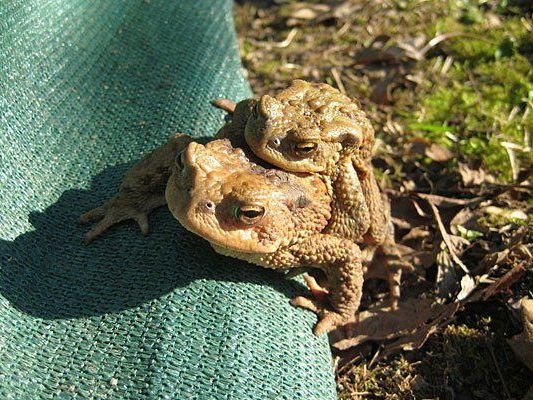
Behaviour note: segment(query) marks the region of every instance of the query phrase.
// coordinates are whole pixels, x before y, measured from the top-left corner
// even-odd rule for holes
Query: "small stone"
[[[113,377],[113,378],[110,379],[109,384],[112,386],[117,386],[118,382],[118,380],[117,379]]]

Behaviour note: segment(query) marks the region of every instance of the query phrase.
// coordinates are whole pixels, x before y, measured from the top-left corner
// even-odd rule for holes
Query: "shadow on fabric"
[[[165,207],[154,212],[150,218],[151,234],[146,237],[142,236],[136,224],[130,221],[115,226],[87,247],[83,243],[83,234],[89,227],[77,225],[77,217],[83,212],[101,203],[108,196],[101,191],[125,172],[129,165],[125,164],[108,168],[94,178],[90,190],[66,190],[57,201],[42,212],[34,212],[28,217],[35,230],[21,235],[13,241],[0,240],[0,253],[3,259],[3,270],[0,276],[0,293],[20,311],[44,319],[72,318],[101,315],[129,309],[158,298],[178,288],[187,286],[197,280],[214,280],[228,282],[244,282],[259,285],[267,285],[285,294],[288,298],[306,292],[302,285],[285,280],[279,273],[258,267],[216,254],[207,242],[182,228]]]

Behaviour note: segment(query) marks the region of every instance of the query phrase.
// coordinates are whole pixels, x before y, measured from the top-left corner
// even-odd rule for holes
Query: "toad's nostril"
[[[270,147],[274,147],[276,148],[280,146],[281,144],[281,140],[278,138],[274,138],[269,141],[269,143]]]
[[[302,142],[300,143],[296,143],[294,146],[294,150],[295,154],[301,157],[304,157],[309,156],[315,153],[319,145],[315,142]]]
[[[184,150],[180,151],[176,154],[175,163],[179,170],[183,170],[184,166]]]

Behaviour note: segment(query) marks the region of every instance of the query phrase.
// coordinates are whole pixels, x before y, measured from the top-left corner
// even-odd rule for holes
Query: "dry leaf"
[[[359,313],[358,320],[348,324],[342,328],[343,333],[335,332],[341,339],[347,335],[343,332],[349,332],[349,339],[342,339],[338,341],[333,340],[335,348],[342,350],[351,347],[356,346],[369,340],[376,341],[387,340],[399,337],[401,335],[414,330],[425,323],[432,316],[431,300],[410,299],[405,302],[400,303],[397,310],[392,311],[387,307],[383,307],[382,303],[378,304],[370,309]]]
[[[516,282],[522,277],[526,270],[525,265],[530,265],[530,261],[527,261],[516,265],[504,275],[484,289],[479,291],[475,291],[468,299],[468,302],[475,301],[486,300],[492,296],[507,289]]]
[[[457,300],[461,301],[467,298],[473,291],[477,286],[476,280],[472,277],[468,273],[461,278],[461,290],[457,295]]]
[[[361,64],[390,63],[398,63],[402,62],[406,60],[406,51],[396,46],[390,47],[377,47],[365,48],[356,53],[354,57],[354,64]]]
[[[476,169],[472,168],[466,163],[459,163],[458,170],[462,178],[463,183],[465,187],[475,186],[480,185],[484,183],[495,183],[495,179],[492,175],[488,174],[480,167]]]
[[[378,355],[380,356],[374,358],[374,362],[386,357],[399,351],[406,350],[408,351],[418,349],[423,346],[429,337],[439,329],[452,321],[456,313],[462,307],[459,302],[443,305],[437,305],[434,309],[435,317],[427,323],[411,334],[402,337],[384,347],[383,351]]]
[[[485,233],[489,231],[487,227],[478,223],[479,213],[467,207],[465,207],[454,216],[450,222],[450,228],[451,232],[455,235],[462,234],[458,228],[460,226],[466,229],[466,230]]]
[[[525,265],[517,265],[498,280],[480,290],[479,285],[472,289],[473,284],[469,278],[464,280],[464,299],[445,304],[432,304],[433,300],[420,298],[410,298],[400,303],[397,310],[393,311],[379,303],[365,311],[361,311],[353,320],[346,325],[337,329],[330,334],[330,342],[335,349],[342,350],[363,345],[370,341],[381,343],[382,351],[373,360],[380,359],[401,350],[410,350],[420,348],[430,335],[453,320],[454,316],[465,304],[475,301],[483,301],[500,292],[506,290],[520,278],[525,271]],[[529,310],[527,316],[529,321],[533,320],[533,316]]]
[[[434,215],[437,225],[442,237],[444,242],[448,248],[450,253],[451,257],[456,264],[462,268],[464,272],[468,274],[469,271],[465,264],[461,261],[457,254],[457,250],[453,244],[452,240],[449,235],[444,226],[438,210],[436,206],[430,201],[428,201]]]
[[[439,243],[441,250],[436,255],[435,259],[437,266],[437,273],[435,281],[437,292],[437,297],[441,299],[448,299],[452,297],[451,295],[456,292],[458,286],[457,271],[450,255],[449,251],[444,242]]]
[[[506,209],[494,206],[489,206],[482,208],[482,211],[490,215],[500,216],[507,219],[512,219],[527,220],[528,218],[527,214],[523,211],[518,209]]]
[[[509,249],[505,249],[502,251],[498,252],[494,252],[486,255],[481,262],[482,266],[486,270],[493,268],[493,267],[502,263],[506,260],[509,254]]]
[[[301,8],[301,9],[294,11],[291,15],[292,18],[299,19],[310,20],[315,19],[318,15],[318,13],[310,8]]]
[[[417,137],[412,139],[408,148],[408,153],[415,154],[422,154],[430,158],[436,162],[444,162],[450,160],[454,156],[451,151],[443,147],[424,138]]]
[[[417,267],[419,267],[423,269],[427,269],[431,267],[435,262],[437,252],[433,251],[422,251],[417,253],[412,256],[412,263]]]
[[[394,78],[386,78],[379,81],[375,84],[372,92],[370,98],[371,101],[377,104],[383,105],[387,105],[391,103],[393,86],[396,84]]]
[[[523,332],[507,341],[519,359],[533,372],[533,299],[523,299],[521,302],[521,308],[523,327]]]
[[[332,19],[341,20],[351,18],[355,12],[363,7],[363,5],[351,3],[351,0],[333,5],[318,3],[319,4],[301,2],[292,4],[293,9],[286,23],[289,26],[301,25],[313,23],[321,23]]]
[[[434,143],[432,143],[426,150],[425,154],[430,158],[435,161],[438,162],[444,162],[449,160],[454,156],[452,152],[449,150],[441,146]]]
[[[409,229],[418,226],[424,226],[431,222],[431,217],[426,214],[426,216],[420,214],[413,202],[411,196],[403,194],[396,194],[391,197],[391,210],[394,224],[404,229]]]
[[[426,238],[430,236],[430,232],[424,227],[417,226],[417,227],[412,228],[406,235],[402,237],[402,242],[404,242],[410,240],[414,240],[419,239]]]

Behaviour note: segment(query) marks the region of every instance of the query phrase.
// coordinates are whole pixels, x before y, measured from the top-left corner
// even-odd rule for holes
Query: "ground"
[[[370,354],[352,355],[352,361],[337,370],[339,397],[343,399],[521,399],[527,391],[533,376],[516,358],[505,340],[521,331],[517,308],[520,297],[532,296],[533,278],[531,270],[532,228],[531,166],[533,158],[530,135],[533,130],[533,68],[533,26],[531,2],[516,0],[443,0],[307,1],[241,1],[236,3],[236,21],[243,64],[255,94],[271,92],[284,87],[294,78],[326,82],[359,99],[371,117],[377,133],[375,164],[382,184],[394,199],[413,193],[424,193],[469,201],[476,198],[485,200],[468,209],[448,215],[443,198],[431,198],[453,240],[462,241],[458,251],[445,247],[435,220],[397,227],[407,245],[433,255],[423,277],[436,276],[437,291],[444,290],[448,298],[452,290],[446,285],[446,278],[459,276],[454,256],[459,256],[477,279],[486,272],[493,281],[517,266],[526,270],[513,285],[487,301],[469,303],[449,324],[438,329],[419,350],[395,354],[372,364]],[[487,262],[494,255],[501,255],[506,248],[512,249],[509,256],[492,263]],[[489,265],[491,271],[477,271],[480,265]]]

